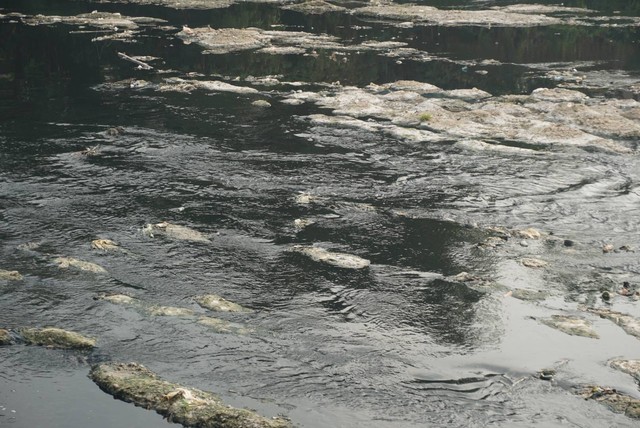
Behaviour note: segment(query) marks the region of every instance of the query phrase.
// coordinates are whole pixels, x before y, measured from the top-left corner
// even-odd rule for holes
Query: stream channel
[[[62,428],[159,427],[167,424],[153,412],[111,398],[86,377],[92,364],[138,361],[169,381],[214,392],[230,405],[254,409],[264,416],[284,415],[298,427],[634,427],[639,422],[575,393],[583,385],[602,385],[640,399],[635,379],[608,366],[611,358],[640,358],[639,339],[587,309],[605,308],[640,318],[640,302],[618,293],[625,281],[633,288],[640,285],[640,2],[630,0],[517,3],[506,1],[425,1],[418,4],[350,1],[123,0],[119,1],[0,0],[0,270],[20,272],[20,279],[0,276],[0,328],[56,326],[98,339],[91,353],[17,344],[0,347],[0,426]],[[599,338],[567,334],[544,323],[554,315],[574,316],[588,322]],[[193,297],[212,293],[251,310],[244,312],[213,312],[199,306]],[[309,247],[366,259],[371,264],[358,269],[316,256]],[[107,271],[95,273],[54,262],[60,257],[71,257],[100,265]],[[148,232],[161,222],[182,226],[198,237]],[[121,250],[110,252],[91,248],[93,239],[112,239]],[[139,305],[116,304],[101,297],[118,294],[133,297]],[[220,318],[223,329],[200,322],[202,315]],[[539,379],[541,369],[555,369],[554,379]],[[186,312],[153,312],[158,307],[186,308]]]

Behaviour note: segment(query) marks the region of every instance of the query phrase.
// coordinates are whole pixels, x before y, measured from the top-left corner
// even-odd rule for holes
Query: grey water
[[[20,345],[0,347],[0,427],[159,427],[166,423],[155,413],[116,400],[99,390],[86,376],[92,364],[105,361],[140,362],[168,380],[217,393],[230,405],[252,408],[267,416],[286,415],[297,427],[570,427],[637,426],[638,422],[575,395],[572,388],[585,384],[611,385],[640,399],[635,380],[605,365],[613,357],[640,358],[640,343],[607,320],[593,320],[601,339],[570,336],[536,322],[534,318],[576,309],[577,304],[597,299],[602,287],[625,280],[640,285],[638,252],[602,256],[603,243],[640,247],[640,162],[637,138],[624,141],[635,149],[624,154],[579,149],[555,150],[532,156],[462,150],[452,142],[412,142],[381,133],[313,123],[307,116],[327,110],[310,104],[296,106],[279,102],[289,87],[280,83],[257,94],[139,91],[117,83],[190,75],[246,83],[248,77],[274,76],[306,91],[319,91],[332,82],[360,87],[411,79],[454,90],[476,87],[495,95],[522,94],[559,84],[546,71],[573,69],[640,82],[640,30],[638,26],[462,27],[419,26],[400,28],[342,13],[307,15],[268,4],[242,2],[221,9],[182,9],[132,2],[0,0],[0,61],[0,269],[20,271],[22,281],[0,281],[0,328],[58,326],[99,339],[91,354]],[[183,27],[258,28],[331,34],[349,42],[399,40],[434,55],[434,61],[398,60],[366,51],[351,54],[348,62],[335,61],[328,49],[313,55],[272,55],[247,52],[207,55],[197,45],[186,45],[174,35]],[[577,254],[561,255],[545,274],[524,273],[516,264],[478,246],[488,235],[488,226],[537,229],[577,242]],[[210,292],[254,310],[250,313],[212,314],[249,328],[247,335],[217,333],[188,318],[154,316],[95,299],[102,294],[128,294],[148,304],[188,308],[205,315],[192,297]],[[31,25],[8,14],[74,15],[95,10],[164,19],[166,28],[142,27],[134,40],[91,41],[101,32],[68,24]],[[358,272],[321,264],[286,251],[293,244],[316,245],[370,259],[372,267]],[[166,221],[207,234],[210,244],[144,236],[143,225]],[[565,5],[588,7],[603,16],[640,16],[640,2],[574,1]],[[54,256],[70,256],[100,264],[109,275],[60,269],[51,262]],[[544,304],[504,298],[506,288],[544,288],[552,295]],[[504,288],[478,289],[446,278],[467,271],[491,278]],[[105,253],[92,250],[89,242],[98,238],[114,239],[127,253]],[[155,56],[154,70],[140,70],[116,54]],[[584,91],[595,98],[633,97],[606,84]],[[553,382],[538,380],[535,372],[553,366],[559,373]],[[625,300],[616,309],[638,316],[640,303]],[[458,1],[465,9],[509,3]],[[303,193],[319,197],[315,203],[301,204],[296,198]],[[483,60],[494,60],[487,74],[475,73]],[[293,221],[301,217],[315,222],[300,230]],[[250,103],[265,97],[272,104],[267,110]],[[448,1],[422,3],[452,7]]]

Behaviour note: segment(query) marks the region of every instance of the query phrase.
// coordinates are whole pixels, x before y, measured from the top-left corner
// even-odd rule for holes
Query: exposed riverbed
[[[633,398],[640,398],[636,378],[611,366],[611,359],[640,359],[640,302],[633,296],[640,283],[640,8],[636,2],[598,1],[511,5],[507,2],[432,2],[416,5],[400,3],[165,0],[0,2],[0,324],[12,344],[0,347],[0,424],[21,427],[156,427],[165,422],[157,414],[111,398],[86,377],[94,363],[138,362],[168,381],[216,393],[231,406],[252,408],[265,417],[284,416],[299,427],[462,427],[637,426],[638,421],[577,393],[586,386],[608,387]],[[51,349],[24,341],[24,327],[69,329],[97,340],[92,350]]]

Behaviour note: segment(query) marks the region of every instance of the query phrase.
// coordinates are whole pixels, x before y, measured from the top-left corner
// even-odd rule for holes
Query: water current
[[[17,344],[0,348],[0,427],[157,427],[166,424],[155,413],[112,399],[86,377],[91,365],[103,361],[140,362],[168,380],[215,392],[231,405],[251,408],[266,416],[284,415],[299,427],[632,427],[638,422],[573,393],[577,385],[606,385],[640,399],[635,379],[606,365],[612,357],[640,358],[639,341],[611,322],[583,311],[585,306],[604,307],[639,317],[640,303],[616,293],[624,281],[640,286],[640,175],[640,1],[597,1],[539,2],[524,18],[553,20],[548,23],[480,22],[459,18],[431,22],[419,13],[397,17],[363,8],[396,3],[333,2],[340,10],[317,13],[289,8],[291,2],[121,1],[0,1],[0,269],[21,272],[22,280],[0,279],[0,328],[56,326],[97,338],[97,347],[88,353]],[[295,245],[313,246],[370,260],[365,269],[340,268],[289,250]],[[565,334],[540,322],[554,314],[577,315],[593,323],[600,339]],[[507,1],[426,1],[419,4],[465,12],[506,13]],[[214,293],[253,311],[216,314],[198,306],[193,297]],[[191,240],[143,232],[145,225],[162,222],[188,227],[207,239]],[[94,11],[157,19],[105,25],[96,18],[67,19]],[[61,256],[90,261],[106,268],[107,275],[59,267],[54,260]],[[193,316],[158,316],[139,308],[157,305],[191,309]],[[217,43],[197,39],[199,32],[223,29],[245,29]],[[197,321],[202,314],[221,318],[237,328],[219,332]],[[138,308],[100,300],[104,294],[126,294],[141,302]],[[100,238],[118,242],[120,252],[92,250],[91,241]],[[514,237],[523,229],[536,228],[544,235],[536,240]],[[515,290],[538,291],[544,299],[517,299]],[[525,266],[523,257],[540,258],[549,264],[539,269]],[[556,378],[546,382],[535,374],[543,368],[556,368]],[[603,290],[615,295],[608,303],[600,299]],[[118,52],[152,67],[140,68]],[[477,279],[462,280],[462,271]]]

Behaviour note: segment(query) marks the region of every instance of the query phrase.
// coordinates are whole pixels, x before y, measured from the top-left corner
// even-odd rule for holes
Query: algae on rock
[[[95,339],[85,337],[78,333],[57,328],[51,327],[45,328],[25,328],[18,331],[22,336],[23,340],[28,344],[46,346],[65,349],[92,349],[96,343]]]
[[[270,419],[259,415],[253,411],[231,407],[225,404],[214,394],[200,390],[186,387],[163,380],[154,373],[140,364],[132,363],[124,364],[120,363],[98,364],[92,368],[89,376],[101,389],[117,398],[144,408],[151,409],[164,416],[171,422],[180,423],[186,427],[219,428],[287,428],[292,426],[290,422],[281,418],[274,418]]]

